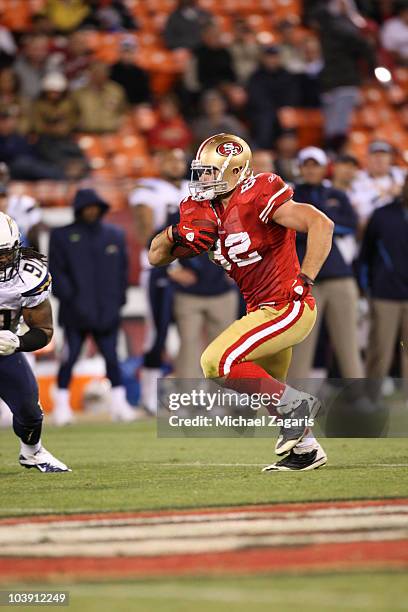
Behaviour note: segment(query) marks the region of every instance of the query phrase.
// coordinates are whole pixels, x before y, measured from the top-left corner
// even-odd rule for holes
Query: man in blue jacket
[[[345,192],[332,187],[324,181],[327,170],[328,159],[324,151],[316,147],[307,147],[299,152],[299,162],[303,183],[295,185],[295,200],[302,202],[309,202],[324,213],[335,223],[333,245],[329,255],[320,271],[312,291],[317,303],[317,321],[310,335],[300,344],[295,346],[289,376],[293,378],[308,378],[312,366],[319,332],[323,317],[325,321],[342,376],[346,378],[363,378],[363,367],[358,345],[357,329],[358,301],[358,290],[351,265],[355,255],[355,242],[354,237],[357,226],[357,217]],[[297,233],[297,249],[300,262],[302,261],[306,250],[307,235]]]
[[[70,406],[68,389],[74,365],[78,358],[84,341],[88,335],[92,336],[106,363],[106,373],[112,385],[111,415],[113,419],[129,421],[135,419],[135,412],[126,402],[125,390],[122,385],[116,347],[120,321],[120,309],[126,302],[128,259],[123,229],[103,222],[103,217],[110,207],[93,189],[79,189],[76,194],[73,203],[75,219],[72,224],[51,231],[49,253],[49,265],[53,278],[53,292],[60,302],[59,323],[64,328],[65,343],[58,375],[53,419],[57,425],[67,424],[73,420],[72,410]]]
[[[392,203],[377,209],[373,214],[368,224],[364,238],[360,258],[360,283],[363,289],[369,293],[371,300],[371,316],[369,341],[367,353],[367,378],[378,380],[388,375],[391,366],[398,337],[402,351],[402,377],[408,380],[408,208],[408,178],[406,178],[401,196]]]

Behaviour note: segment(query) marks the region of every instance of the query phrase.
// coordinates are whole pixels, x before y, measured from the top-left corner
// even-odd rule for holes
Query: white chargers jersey
[[[15,220],[23,236],[27,236],[29,230],[40,222],[42,217],[40,209],[35,199],[27,195],[10,194],[7,199],[7,214]]]
[[[394,165],[390,170],[389,174],[375,178],[370,175],[367,171],[359,171],[348,193],[350,200],[358,215],[360,220],[368,220],[376,209],[389,204],[397,197],[401,191],[405,178],[405,170]]]
[[[182,180],[179,187],[162,178],[146,178],[138,181],[134,190],[130,193],[129,202],[131,206],[145,205],[150,207],[153,211],[154,226],[152,231],[156,232],[170,223],[170,217],[179,211],[179,204],[185,197],[189,196],[188,181]],[[143,249],[141,253],[141,267],[145,270],[151,268],[147,256],[147,250]]]
[[[51,276],[46,265],[39,260],[35,259],[27,259],[22,257],[20,261],[18,272],[10,281],[0,282],[0,330],[9,330],[15,333],[18,331],[19,323],[23,308],[32,308],[37,306],[46,300],[50,296],[51,282]]]

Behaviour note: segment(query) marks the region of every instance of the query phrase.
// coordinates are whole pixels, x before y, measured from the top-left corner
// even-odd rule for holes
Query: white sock
[[[41,438],[38,443],[34,445],[28,445],[21,441],[20,442],[21,453],[25,456],[26,455],[31,455],[36,453],[41,447]]]
[[[305,435],[302,439],[295,447],[296,450],[302,450],[310,448],[308,447],[313,447],[318,443],[311,429],[308,429]]]
[[[124,386],[117,386],[111,388],[111,397],[113,401],[121,403],[126,402],[127,402],[126,395],[126,391]]]
[[[55,390],[54,401],[55,399],[54,406],[54,410],[60,408],[64,408],[64,409],[68,408],[70,409],[71,408],[70,403],[70,393],[68,389],[62,388],[56,388]]]

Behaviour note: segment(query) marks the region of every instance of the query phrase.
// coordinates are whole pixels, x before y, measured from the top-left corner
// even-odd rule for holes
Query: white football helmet
[[[252,174],[251,164],[252,160],[252,154],[249,145],[240,137],[230,134],[221,133],[210,137],[201,144],[194,159],[191,164],[191,180],[188,185],[192,199],[198,201],[211,200],[222,194],[232,191],[235,187]]]
[[[10,280],[17,274],[20,260],[21,252],[20,232],[16,222],[7,214],[0,212],[0,282],[5,282]]]

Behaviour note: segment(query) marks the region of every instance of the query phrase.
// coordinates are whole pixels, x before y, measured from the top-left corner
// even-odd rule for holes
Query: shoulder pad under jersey
[[[39,260],[22,258],[20,262],[19,271],[19,275],[21,282],[21,295],[24,297],[32,297],[37,296],[46,291],[47,291],[51,283],[51,277],[47,265]]]

